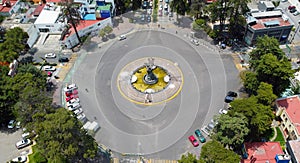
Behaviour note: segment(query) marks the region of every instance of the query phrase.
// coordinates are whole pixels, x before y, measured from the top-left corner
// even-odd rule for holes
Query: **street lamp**
[[[300,25],[300,21],[298,21],[298,25],[295,31],[295,33],[291,39],[290,43],[292,44],[293,41],[299,29]]]

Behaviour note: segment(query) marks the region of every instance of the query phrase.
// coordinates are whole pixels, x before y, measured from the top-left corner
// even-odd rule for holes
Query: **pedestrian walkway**
[[[113,158],[113,163],[178,163],[178,161],[176,160],[167,160],[151,159],[130,159],[126,158],[128,159],[123,159]]]

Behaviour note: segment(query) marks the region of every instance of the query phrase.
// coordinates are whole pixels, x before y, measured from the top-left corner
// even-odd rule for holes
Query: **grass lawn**
[[[283,147],[284,149],[285,144],[285,140],[283,135],[279,127],[276,127],[277,132],[277,136],[274,141],[280,142],[281,147]]]
[[[37,146],[32,146],[32,149],[33,153],[29,155],[28,154],[29,162],[30,163],[46,163],[47,161],[38,150],[36,147]]]

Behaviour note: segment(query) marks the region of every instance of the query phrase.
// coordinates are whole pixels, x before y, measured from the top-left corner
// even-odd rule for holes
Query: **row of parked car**
[[[78,120],[79,120],[83,123],[86,122],[87,119],[84,113],[83,112],[82,108],[80,104],[80,100],[78,94],[78,86],[77,88],[76,84],[69,84],[71,85],[67,85],[63,90],[65,93],[66,108],[74,113]]]
[[[214,128],[217,123],[213,120],[211,120],[211,122],[201,128],[201,132],[199,129],[195,130],[195,134],[198,140],[193,136],[195,135],[190,135],[188,138],[189,140],[192,144],[195,147],[199,146],[199,142],[197,141],[199,140],[201,143],[205,143],[206,141],[205,137],[203,136],[202,132],[208,136],[212,133]],[[224,102],[228,104],[228,106],[227,109],[222,108],[222,109],[219,110],[219,114],[226,114],[228,113],[228,109],[230,109],[230,105],[229,103],[231,102],[238,96],[236,92],[230,91],[229,91],[226,96]]]

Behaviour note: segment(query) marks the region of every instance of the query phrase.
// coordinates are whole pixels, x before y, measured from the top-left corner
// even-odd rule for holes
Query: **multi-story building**
[[[286,149],[289,154],[291,158],[292,163],[299,163],[300,161],[300,140],[290,140],[292,141],[287,141],[286,144]]]
[[[283,132],[286,139],[291,140],[295,140],[300,139],[300,99],[298,95],[293,95],[295,96],[290,96],[282,98],[280,98],[276,100],[276,104],[277,108],[276,115],[280,117],[281,121],[281,125],[280,126]]]
[[[260,1],[257,9],[250,9],[251,12],[248,13],[246,18],[247,22],[247,26],[244,39],[245,41],[248,45],[252,45],[256,43],[256,39],[261,36],[267,35],[270,37],[274,37],[282,44],[287,42],[291,31],[294,26],[293,22],[289,20],[288,16],[285,15],[280,9],[276,9],[272,3],[270,2]]]

